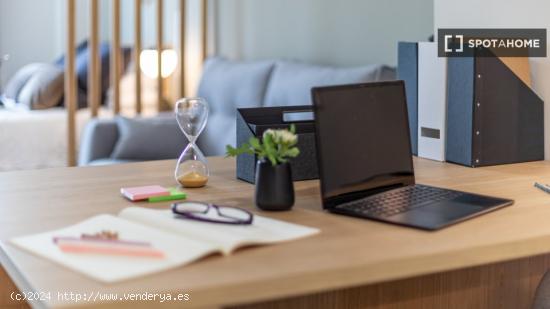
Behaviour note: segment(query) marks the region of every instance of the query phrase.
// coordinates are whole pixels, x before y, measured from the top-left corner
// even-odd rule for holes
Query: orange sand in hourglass
[[[191,188],[196,188],[205,186],[208,180],[209,173],[206,164],[200,161],[196,160],[188,160],[178,165],[176,172],[176,179],[179,184],[184,187]]]
[[[202,187],[206,185],[208,178],[207,176],[202,175],[195,171],[192,171],[178,177],[177,180],[183,187],[194,188]]]

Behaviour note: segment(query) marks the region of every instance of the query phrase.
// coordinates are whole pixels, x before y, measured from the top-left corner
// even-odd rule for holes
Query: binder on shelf
[[[312,105],[306,105],[302,106],[267,107],[251,108],[241,108],[237,109],[237,130],[236,134],[237,146],[249,141],[250,137],[254,136],[260,138],[267,129],[279,129],[288,128],[291,123],[295,125],[298,142],[297,146],[300,150],[300,155],[289,160],[292,170],[292,177],[294,181],[314,179],[318,178],[318,172],[315,141],[315,128],[313,118]],[[255,172],[257,157],[254,155],[244,154],[237,157],[237,165],[236,174],[237,178],[251,183],[255,183]]]
[[[404,81],[405,85],[408,113],[412,151],[413,155],[418,155],[418,43],[414,42],[398,42],[398,59],[397,78]]]
[[[418,45],[418,148],[418,156],[439,161],[445,161],[446,131],[447,93],[446,95],[447,83],[447,58],[442,57],[438,57],[437,43],[433,42],[419,42]]]
[[[475,57],[448,59],[448,117],[446,155],[447,161],[473,167],[541,160],[544,160],[544,118],[543,101],[505,64],[498,57],[478,57],[481,52],[492,53],[488,50],[482,48]]]

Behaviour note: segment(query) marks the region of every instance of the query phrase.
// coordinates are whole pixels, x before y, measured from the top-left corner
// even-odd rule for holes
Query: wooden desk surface
[[[76,292],[183,292],[191,294],[191,301],[185,304],[192,307],[242,304],[327,290],[381,282],[537,255],[550,252],[550,196],[534,188],[533,181],[550,183],[550,162],[538,162],[473,169],[425,160],[415,159],[416,182],[515,199],[515,205],[436,232],[427,232],[370,221],[329,214],[322,212],[317,181],[296,182],[296,207],[293,211],[277,213],[255,212],[266,216],[319,228],[323,231],[314,237],[278,245],[244,249],[229,257],[213,256],[184,267],[135,280],[110,285],[102,284],[43,259],[38,258],[4,243],[0,261],[21,290]],[[101,213],[116,213],[132,204],[119,196],[119,187],[151,184],[174,185],[173,175],[174,161],[157,161],[104,167],[70,168],[0,173],[0,240],[4,242],[10,238],[59,228]],[[253,186],[234,179],[234,159],[210,158],[213,175],[207,188],[187,190],[190,199],[211,201],[253,209]],[[64,306],[53,298],[46,306]],[[166,208],[170,203],[158,203],[153,208]],[[168,306],[181,306],[181,303],[163,303]],[[134,307],[141,303],[125,304]]]

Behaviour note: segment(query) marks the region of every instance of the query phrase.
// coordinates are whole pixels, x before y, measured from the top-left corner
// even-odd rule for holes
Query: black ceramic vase
[[[285,163],[274,166],[268,161],[264,161],[258,160],[256,165],[255,184],[255,201],[258,208],[269,211],[279,211],[290,210],[294,203],[294,189],[292,179],[291,168],[289,163]]]

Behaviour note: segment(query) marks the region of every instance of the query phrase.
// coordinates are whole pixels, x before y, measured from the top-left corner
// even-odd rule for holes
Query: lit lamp
[[[155,80],[158,76],[157,51],[156,49],[144,49],[140,54],[140,68],[143,73],[148,77]],[[166,78],[170,76],[176,69],[178,60],[178,56],[175,50],[171,49],[164,49],[161,54],[161,74],[162,78]]]
[[[176,51],[172,49],[163,49],[161,56],[161,67],[162,87],[157,84],[156,90],[157,96],[157,104],[159,110],[166,110],[171,108],[170,103],[173,99],[171,94],[169,78],[174,72],[176,70],[178,61],[178,55]],[[150,80],[148,81],[158,80],[158,60],[157,58],[158,54],[157,49],[146,49],[141,51],[139,62],[141,72]]]

